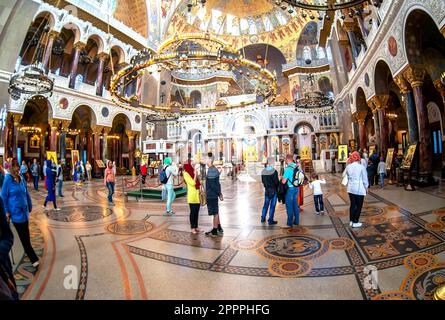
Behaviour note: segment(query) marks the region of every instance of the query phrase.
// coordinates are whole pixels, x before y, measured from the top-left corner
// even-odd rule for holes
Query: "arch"
[[[362,87],[357,87],[355,98],[356,107],[356,111],[367,111],[369,107],[366,100],[366,96],[364,91]]]
[[[99,34],[95,33],[91,34],[90,34],[87,40],[87,42],[91,39],[95,42],[98,48],[98,53],[99,53],[103,52],[104,48],[104,45],[105,41]]]
[[[267,120],[262,118],[260,114],[254,113],[237,113],[228,119],[224,127],[227,134],[235,135],[239,134],[241,135],[244,133],[238,133],[234,132],[234,128],[236,127],[236,122],[239,118],[244,117],[246,120],[246,117],[250,117],[252,119],[244,124],[247,125],[251,124],[255,127],[255,131],[257,136],[261,135],[266,132],[266,128],[267,128],[266,122]]]
[[[22,124],[34,125],[43,123],[47,124],[49,120],[53,115],[53,109],[51,104],[49,100],[42,96],[38,95],[34,95],[29,99],[25,102],[24,109],[20,122]]]
[[[119,45],[113,45],[110,49],[110,56],[113,49],[118,55],[118,64],[124,63],[126,61],[126,57],[124,49]]]
[[[82,31],[81,33],[81,28],[74,22],[70,21],[66,21],[61,27],[61,31],[63,29],[71,30],[74,34],[74,44],[80,41],[81,39]]]
[[[56,16],[53,12],[45,10],[41,11],[38,11],[35,15],[33,19],[33,23],[34,22],[39,18],[45,18],[48,20],[51,29],[54,29],[56,20],[58,20]]]
[[[201,92],[198,90],[192,90],[194,91],[190,92],[190,98],[189,102],[191,107],[199,108],[201,106],[202,96]]]
[[[293,133],[296,134],[298,133],[298,129],[303,126],[308,126],[311,130],[311,132],[315,132],[314,128],[312,124],[306,121],[300,121],[296,123],[294,127]]]
[[[376,64],[374,70],[374,87],[376,95],[384,94],[388,94],[389,92],[389,86],[393,79],[391,70],[388,64],[385,60],[381,59],[379,59]]]
[[[86,103],[78,103],[73,109],[70,115],[70,118],[73,119],[73,116],[74,118],[76,112],[78,112],[82,109],[84,109],[88,112],[91,117],[91,121],[90,125],[92,126],[97,124],[97,116],[93,107],[90,105]],[[83,114],[84,117],[86,115],[84,111]]]
[[[112,128],[113,128],[115,124],[119,123],[119,122],[125,125],[126,130],[132,130],[132,124],[127,114],[126,114],[122,112],[117,112],[113,117],[111,121],[112,123]]]

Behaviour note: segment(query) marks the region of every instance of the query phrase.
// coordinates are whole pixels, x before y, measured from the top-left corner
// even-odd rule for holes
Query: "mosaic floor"
[[[59,203],[63,210],[44,212],[40,205],[44,198],[44,190],[30,191],[35,205],[31,221],[33,244],[43,263],[37,271],[24,256],[19,241],[14,244],[16,275],[22,299],[430,299],[435,288],[445,282],[445,195],[440,187],[409,192],[395,186],[388,186],[383,190],[371,188],[371,194],[366,197],[362,218],[364,228],[350,230],[348,214],[348,198],[338,176],[328,175],[325,191],[325,216],[314,216],[311,189],[305,189],[305,201],[299,227],[284,230],[286,218],[284,206],[278,203],[276,213],[277,226],[270,227],[260,222],[263,194],[259,182],[223,181],[223,192],[226,200],[220,204],[221,218],[225,233],[223,237],[214,238],[190,234],[188,208],[185,197],[177,199],[173,206],[175,216],[163,216],[164,205],[161,201],[126,199],[122,196],[122,182],[118,183],[114,207],[107,207],[105,189],[100,181],[92,182],[81,187],[66,183],[64,197]],[[211,226],[211,218],[207,214],[207,207],[201,207],[200,227],[208,230]]]

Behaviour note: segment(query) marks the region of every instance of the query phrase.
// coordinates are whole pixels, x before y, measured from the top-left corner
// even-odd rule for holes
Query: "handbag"
[[[346,187],[348,184],[348,176],[346,172],[344,172],[341,184]]]
[[[199,194],[200,198],[200,202],[201,206],[206,206],[207,202],[206,194],[206,190],[204,186],[202,185],[201,184]]]

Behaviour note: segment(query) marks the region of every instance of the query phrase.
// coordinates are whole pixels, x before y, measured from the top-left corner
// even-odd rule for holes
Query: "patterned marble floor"
[[[185,197],[177,199],[173,206],[175,216],[163,216],[165,204],[160,201],[127,199],[122,196],[122,180],[117,184],[116,206],[108,207],[106,203],[106,191],[100,180],[79,187],[67,182],[64,188],[65,197],[59,203],[63,210],[44,212],[41,206],[45,195],[43,187],[39,192],[31,190],[34,206],[31,222],[33,244],[43,263],[36,271],[23,254],[19,240],[14,244],[15,272],[22,299],[430,299],[435,288],[445,282],[445,198],[442,186],[411,192],[390,185],[383,190],[373,188],[366,198],[362,218],[365,227],[351,230],[348,225],[348,198],[339,176],[327,175],[328,184],[325,190],[325,204],[327,211],[323,217],[314,215],[312,195],[310,188],[305,188],[305,203],[300,218],[300,226],[293,229],[283,229],[286,220],[285,207],[278,203],[276,213],[277,226],[270,227],[259,222],[263,199],[262,187],[258,182],[223,181],[224,200],[220,205],[221,219],[225,232],[223,237],[208,238],[203,235],[191,235],[189,227],[188,208]],[[200,228],[209,229],[212,223],[205,206],[200,209]]]

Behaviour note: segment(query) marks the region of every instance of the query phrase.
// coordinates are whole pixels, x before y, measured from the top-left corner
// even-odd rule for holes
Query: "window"
[[[305,46],[303,49],[303,59],[306,60],[312,60],[311,50],[309,46]]]

